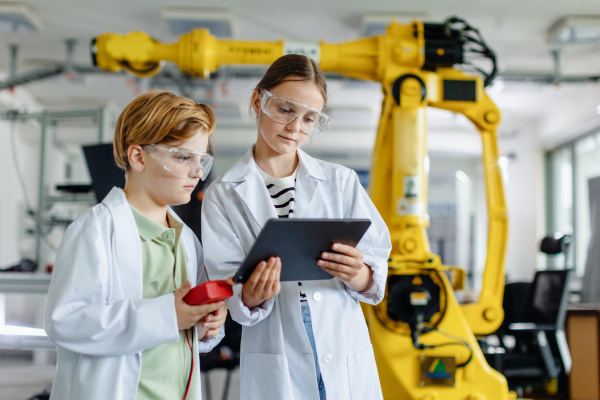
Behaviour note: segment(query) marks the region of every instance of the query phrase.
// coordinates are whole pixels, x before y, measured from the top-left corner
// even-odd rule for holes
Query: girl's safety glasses
[[[168,171],[181,178],[200,178],[203,182],[208,175],[212,166],[214,158],[209,153],[198,152],[174,148],[159,144],[149,144],[142,147]]]
[[[281,97],[263,89],[261,93],[261,107],[262,111],[275,121],[285,125],[290,123],[297,119],[300,121],[300,130],[305,133],[311,135],[319,133],[325,127],[329,120],[328,116],[317,110],[306,105],[287,98]]]

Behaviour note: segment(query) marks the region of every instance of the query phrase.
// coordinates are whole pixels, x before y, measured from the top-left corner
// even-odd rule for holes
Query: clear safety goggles
[[[285,125],[299,119],[300,123],[300,130],[305,133],[311,135],[319,133],[325,127],[329,120],[328,116],[317,110],[304,104],[276,95],[268,91],[263,89],[261,93],[261,107],[262,111],[275,121]]]
[[[159,144],[152,144],[143,146],[146,151],[164,167],[164,169],[181,178],[200,178],[203,182],[208,175],[212,166],[214,158],[208,153],[185,150],[174,148]]]

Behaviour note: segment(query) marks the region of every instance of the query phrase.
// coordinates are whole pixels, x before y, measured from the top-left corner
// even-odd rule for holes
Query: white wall
[[[505,267],[508,281],[531,280],[538,266],[539,239],[544,236],[543,227],[538,223],[544,221],[543,152],[538,146],[537,138],[538,126],[534,121],[523,121],[508,134],[501,136],[500,144],[501,154],[509,158],[506,176],[505,189],[506,202],[509,219],[509,236]]]

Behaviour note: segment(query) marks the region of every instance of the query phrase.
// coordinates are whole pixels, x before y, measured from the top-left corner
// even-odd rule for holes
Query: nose
[[[191,169],[189,177],[192,178],[197,178],[202,179],[204,175],[204,173],[203,169],[199,166],[198,167]]]
[[[286,126],[287,129],[293,132],[299,132],[301,128],[301,125],[300,118],[296,117],[295,119],[289,122]]]

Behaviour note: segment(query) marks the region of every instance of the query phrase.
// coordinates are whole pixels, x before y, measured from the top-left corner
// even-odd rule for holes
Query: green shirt
[[[170,229],[149,219],[130,205],[137,225],[141,240],[143,269],[143,298],[153,298],[174,292],[187,278],[185,251],[181,236],[183,225],[169,213],[167,217]],[[180,399],[184,398],[192,363],[192,354],[187,341],[185,331],[180,331],[179,340],[143,351],[140,378],[136,400]],[[194,365],[194,369],[189,391],[188,399],[196,399],[198,365]],[[187,333],[195,355],[197,353],[196,341],[192,339],[192,328]]]

